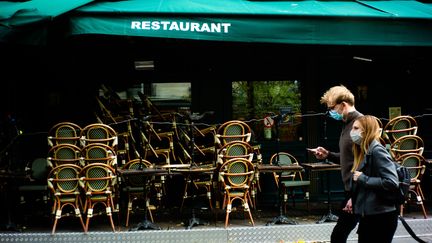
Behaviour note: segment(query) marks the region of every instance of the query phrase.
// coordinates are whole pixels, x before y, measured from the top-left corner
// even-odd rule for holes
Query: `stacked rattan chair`
[[[427,215],[424,203],[425,198],[421,187],[422,179],[425,172],[426,166],[426,159],[421,155],[417,153],[407,153],[400,156],[398,162],[407,168],[411,176],[409,195],[407,200],[401,207],[400,213],[402,217],[405,210],[403,209],[413,204],[420,207],[422,211],[424,217],[426,220]]]
[[[419,205],[425,218],[427,218],[427,214],[424,205],[425,198],[421,188],[421,182],[425,169],[426,161],[423,156],[424,146],[425,146],[422,138],[417,135],[418,127],[417,122],[414,117],[407,115],[401,115],[390,120],[386,125],[383,131],[383,136],[389,144],[388,148],[391,155],[396,162],[399,163],[408,168],[411,175],[411,183],[408,200],[401,206],[401,215],[403,215],[404,208],[412,204]]]
[[[260,154],[256,154],[257,150],[250,143],[252,135],[252,131],[249,125],[245,122],[238,120],[232,120],[224,123],[217,128],[216,141],[218,145],[218,154],[217,163],[219,174],[218,178],[219,180],[219,188],[221,188],[223,193],[222,198],[222,208],[226,210],[226,224],[228,224],[228,219],[232,209],[234,200],[235,198],[240,199],[243,209],[249,213],[253,225],[252,213],[251,215],[250,208],[256,207],[256,197],[258,181],[258,172],[255,168],[253,161],[260,161]],[[237,159],[250,162],[243,168],[247,169],[247,174],[252,172],[251,181],[246,183],[244,190],[248,190],[243,192],[246,200],[241,199],[237,197],[232,197],[232,192],[228,190],[229,186],[224,180],[223,174],[227,172],[229,166],[226,164],[229,160],[232,162]],[[254,168],[251,172],[249,164]]]
[[[87,231],[83,220],[82,209],[83,211],[82,194],[80,184],[80,174],[83,163],[81,155],[80,139],[80,135],[82,128],[77,124],[70,122],[61,122],[54,125],[50,130],[48,134],[48,141],[49,149],[47,159],[50,170],[47,179],[48,186],[52,196],[52,215],[54,216],[52,234],[56,234],[55,233],[59,220],[65,217],[74,216],[79,219],[84,231]]]
[[[90,219],[96,214],[93,211],[97,204],[103,205],[105,209],[104,213],[109,216],[113,230],[115,230],[112,218],[112,212],[118,212],[118,198],[117,179],[116,175],[117,159],[116,153],[117,145],[117,134],[113,128],[108,125],[100,123],[94,123],[82,128],[77,124],[69,122],[60,122],[51,128],[48,135],[48,139],[49,149],[47,159],[51,171],[48,177],[48,184],[53,196],[53,202],[52,213],[54,216],[54,223],[52,232],[54,235],[58,222],[58,220],[69,215],[74,215],[79,218],[83,222],[82,211],[86,216],[86,224],[82,223],[85,232],[87,232]],[[97,206],[98,213],[101,213],[100,206]]]
[[[81,155],[84,161],[84,165],[81,175],[84,184],[83,188],[85,196],[85,201],[84,210],[86,213],[86,229],[88,230],[90,219],[94,216],[104,214],[109,218],[113,231],[115,231],[112,214],[119,212],[119,208],[120,192],[118,186],[118,177],[116,176],[117,164],[117,151],[118,139],[117,132],[111,126],[100,123],[94,123],[86,126],[81,130],[80,139],[82,148]]]

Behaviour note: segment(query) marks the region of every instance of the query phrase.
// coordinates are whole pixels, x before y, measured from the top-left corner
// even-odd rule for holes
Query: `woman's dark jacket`
[[[362,216],[378,214],[389,212],[396,210],[396,205],[385,197],[396,192],[399,184],[395,166],[393,161],[390,155],[387,151],[378,141],[374,140],[371,144],[365,158],[361,163],[358,170],[363,172],[363,174],[359,176],[356,182],[352,181],[353,205],[354,213]]]

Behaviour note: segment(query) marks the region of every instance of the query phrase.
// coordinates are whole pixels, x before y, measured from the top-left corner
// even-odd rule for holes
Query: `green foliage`
[[[293,113],[300,112],[301,108],[301,99],[299,83],[296,81],[238,81],[232,83],[233,109],[233,119],[247,119],[262,118],[270,112],[278,114],[281,107],[291,107]]]

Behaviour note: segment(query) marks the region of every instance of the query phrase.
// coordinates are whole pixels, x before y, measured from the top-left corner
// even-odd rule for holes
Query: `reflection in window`
[[[176,100],[191,101],[191,83],[152,83],[151,88],[151,93],[150,98],[154,100]]]
[[[191,83],[151,83],[151,91],[149,95],[150,100],[158,107],[164,112],[170,112],[182,110],[190,110],[191,104]]]
[[[135,85],[127,90],[127,98],[136,100],[140,101],[139,93],[143,94],[149,98],[155,106],[156,105],[161,111],[166,112],[176,111],[179,109],[190,109],[191,103],[191,83],[187,82],[181,83],[143,83]]]

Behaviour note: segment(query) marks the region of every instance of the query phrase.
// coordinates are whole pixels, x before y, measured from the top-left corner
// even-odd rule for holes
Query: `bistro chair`
[[[158,165],[168,165],[176,160],[176,157],[174,151],[174,142],[173,138],[174,132],[166,132],[164,133],[154,133],[154,135],[148,134],[149,140],[148,139],[149,147],[145,148],[145,153],[144,158],[147,160],[152,161],[153,164]],[[151,151],[148,150],[151,146]]]
[[[249,143],[242,141],[231,141],[220,148],[217,155],[217,159],[216,164],[217,168],[218,168],[227,161],[234,158],[242,158],[246,159],[251,162],[253,161],[254,157],[254,148]],[[251,185],[251,193],[247,195],[250,197],[250,204],[252,208],[255,207],[256,189],[256,181],[254,180]],[[256,175],[253,176],[256,178]]]
[[[252,162],[252,161],[254,157],[254,149],[249,143],[242,141],[232,141],[228,143],[227,143],[221,147],[218,151],[217,162],[218,164],[222,164],[227,161],[233,158],[243,158],[248,160]]]
[[[230,214],[232,210],[233,204],[236,201],[241,201],[244,211],[248,213],[251,222],[254,227],[254,222],[248,201],[249,201],[250,186],[254,177],[254,167],[251,161],[247,159],[243,158],[234,158],[227,161],[220,167],[219,172],[219,179],[223,184],[223,188],[225,192],[223,207],[226,211],[225,228],[227,228]]]
[[[81,155],[85,165],[97,163],[102,163],[110,166],[113,170],[117,170],[117,155],[113,148],[105,144],[99,143],[91,143],[84,147],[81,151]],[[118,183],[115,183],[112,189],[113,197],[115,204],[113,209],[114,213],[119,211],[119,205],[118,201],[120,197],[118,187]],[[116,176],[115,180],[119,179]]]
[[[101,143],[111,147],[115,150],[117,149],[118,140],[117,133],[111,126],[105,124],[99,123],[94,123],[89,125],[88,125],[82,129],[80,134],[81,144],[83,147],[89,144],[96,143]]]
[[[47,159],[48,161],[49,167],[53,168],[60,165],[65,164],[74,164],[80,166],[84,166],[84,162],[81,156],[81,150],[78,146],[71,144],[59,144],[54,146],[49,150]]]
[[[152,164],[158,166],[163,166],[170,165],[171,163],[171,154],[173,154],[171,149],[169,148],[155,148],[153,153],[149,152],[148,149],[145,153],[145,155],[144,159],[148,161],[151,161]],[[161,205],[163,197],[166,195],[166,175],[156,175],[153,181],[155,189],[157,190],[156,196],[158,201],[159,201],[159,205],[160,203]]]
[[[426,159],[421,155],[417,153],[408,153],[400,156],[398,162],[402,165],[407,168],[411,176],[409,195],[408,199],[405,203],[401,205],[400,214],[403,217],[404,208],[411,204],[415,204],[421,207],[423,215],[426,220],[427,215],[424,203],[425,198],[423,192],[421,188],[421,184],[422,178],[425,172],[426,166]]]
[[[19,209],[23,214],[25,220],[27,219],[26,216],[27,213],[41,212],[48,212],[49,194],[48,187],[46,179],[50,169],[49,170],[48,162],[46,158],[38,158],[29,163],[25,168],[26,176],[25,180],[21,181],[20,182],[17,188],[17,194],[19,195],[20,203]]]
[[[105,144],[99,143],[92,143],[87,145],[81,149],[81,155],[85,165],[91,164],[94,163],[102,163],[115,167],[117,166],[117,157],[116,153],[113,149],[113,148]]]
[[[292,199],[293,205],[295,207],[295,198],[297,189],[301,189],[307,202],[307,207],[309,210],[309,187],[311,183],[309,180],[303,180],[302,170],[297,172],[291,172],[273,173],[275,182],[277,187],[281,187],[284,201],[284,210],[286,214],[286,206],[290,195]],[[270,164],[283,166],[292,165],[299,165],[299,163],[295,157],[289,153],[285,152],[280,152],[272,155],[270,159]]]
[[[208,153],[208,158],[214,158],[212,159],[205,159],[199,162],[194,165],[190,164],[190,169],[195,169],[204,171],[203,173],[191,174],[185,174],[185,184],[183,193],[182,202],[180,208],[182,210],[186,199],[193,198],[197,196],[205,196],[208,200],[210,209],[213,210],[213,206],[212,197],[213,193],[214,173],[216,167],[214,167],[215,161],[214,157],[215,153],[214,149],[209,148],[203,150],[207,155]]]
[[[424,143],[422,138],[416,135],[406,135],[399,138],[390,145],[390,154],[392,155],[393,159],[397,161],[403,154],[410,153],[416,153],[422,155],[424,150]]]
[[[180,152],[178,158],[181,163],[190,165],[190,170],[200,171],[197,173],[189,173],[183,172],[185,180],[185,184],[184,189],[181,206],[182,211],[186,199],[193,198],[199,196],[208,198],[209,204],[209,208],[213,211],[213,204],[212,200],[214,192],[213,190],[214,182],[215,164],[216,158],[215,137],[215,127],[212,126],[203,128],[198,127],[188,120],[178,126],[178,135]]]
[[[55,215],[52,230],[52,234],[55,234],[56,229],[59,218],[60,219],[67,216],[73,215],[79,219],[84,231],[87,232],[82,216],[81,211],[82,204],[80,194],[80,175],[81,169],[78,165],[70,164],[63,164],[53,168],[50,172],[48,176],[48,186],[53,196],[54,202],[52,209],[52,213]]]
[[[406,135],[416,135],[417,131],[417,123],[415,119],[411,116],[404,115],[402,116],[398,116],[390,120],[385,126],[383,130],[383,134],[382,135],[386,142],[386,143],[391,144],[394,142],[399,138]]]
[[[56,124],[52,127],[51,128],[48,133],[48,143],[49,147],[53,147],[54,145],[65,144],[70,144],[78,146],[80,146],[79,142],[80,140],[80,136],[82,128],[78,125],[74,123],[68,122],[61,122]]]
[[[130,214],[136,209],[140,208],[138,205],[134,206],[134,202],[142,202],[148,210],[151,222],[154,222],[153,217],[151,210],[157,209],[152,205],[150,205],[150,200],[148,195],[144,194],[150,192],[149,187],[153,186],[147,182],[149,181],[146,176],[140,175],[129,175],[123,177],[122,184],[122,189],[127,195],[128,200],[125,226],[128,227],[129,223]],[[142,159],[134,159],[128,162],[121,168],[124,170],[136,170],[144,168],[149,168],[153,166],[149,161]]]
[[[108,217],[113,231],[115,232],[115,228],[112,216],[113,207],[114,207],[113,191],[116,181],[116,174],[114,169],[109,165],[102,163],[92,163],[85,166],[82,170],[80,174],[81,179],[83,183],[82,187],[83,187],[86,197],[84,206],[84,210],[87,216],[86,221],[85,227],[88,232],[90,220],[95,215],[104,214]],[[102,212],[104,208],[105,212]]]
[[[249,125],[245,122],[238,120],[232,120],[224,123],[218,127],[216,134],[216,143],[221,145],[220,146],[226,145],[224,144],[234,141],[240,141],[247,142],[251,141],[252,131]]]
[[[132,129],[131,121],[127,119],[127,121],[120,123],[119,123],[112,125],[112,127],[117,133],[118,140],[118,144],[116,148],[115,147],[118,158],[118,162],[119,166],[123,166],[126,162],[131,160],[131,156],[133,156],[131,146],[133,146],[132,144],[133,140]]]

